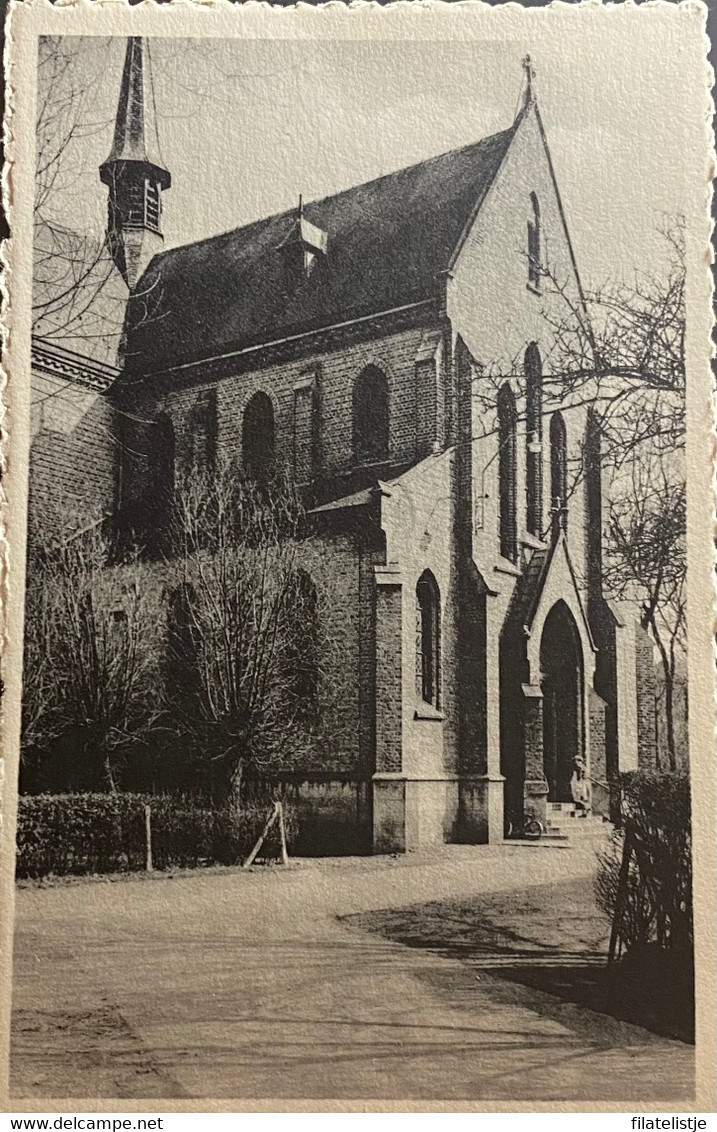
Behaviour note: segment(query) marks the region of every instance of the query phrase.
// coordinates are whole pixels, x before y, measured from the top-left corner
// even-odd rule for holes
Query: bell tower
[[[109,188],[107,242],[114,261],[130,290],[134,288],[150,260],[162,247],[162,193],[171,186],[171,176],[164,166],[160,152],[148,41],[141,37],[129,37],[127,43],[112,149],[108,157],[100,167],[100,178]]]

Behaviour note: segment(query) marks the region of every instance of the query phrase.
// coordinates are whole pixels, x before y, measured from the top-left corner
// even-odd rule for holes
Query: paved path
[[[339,921],[337,916],[429,900],[458,898],[587,875],[595,868],[591,849],[518,845],[502,847],[449,847],[434,860],[299,862],[288,870],[198,873],[172,878],[78,884],[19,891],[17,906],[13,1095],[17,1097],[413,1099],[575,1101],[689,1098],[693,1092],[693,1049],[556,999],[550,1012],[539,1011],[527,990],[502,1001],[463,963],[387,941]]]

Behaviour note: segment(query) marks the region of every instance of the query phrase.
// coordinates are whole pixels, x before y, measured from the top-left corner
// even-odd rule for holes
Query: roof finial
[[[303,219],[303,194],[299,194],[298,214],[299,220]]]
[[[533,81],[535,77],[535,70],[532,64],[530,55],[526,55],[521,62],[525,73],[526,81],[524,96],[524,109],[533,103],[535,99],[535,95],[533,87]]]

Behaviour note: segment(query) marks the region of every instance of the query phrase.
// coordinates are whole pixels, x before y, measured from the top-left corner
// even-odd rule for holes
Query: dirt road
[[[495,847],[450,847],[430,860],[364,859],[296,862],[287,870],[221,871],[109,882],[84,882],[18,892],[14,1000],[13,1097],[166,1098],[408,1099],[565,1101],[686,1100],[693,1094],[693,1048],[568,1003],[538,1011],[529,991],[519,988],[503,1002],[461,961],[391,942],[336,917],[426,901],[512,890],[589,875],[595,864],[590,847],[508,845]]]

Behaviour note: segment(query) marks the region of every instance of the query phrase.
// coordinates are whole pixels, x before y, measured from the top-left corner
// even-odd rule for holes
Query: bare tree
[[[49,542],[47,516],[35,514],[37,537],[31,532],[27,593],[23,706],[23,747],[47,751],[58,738],[72,736],[77,749],[96,770],[95,779],[114,793],[116,786],[114,759],[119,752],[148,742],[159,723],[161,708],[158,693],[161,591],[148,568],[134,555],[121,564],[113,564],[113,547],[100,518],[79,525],[67,512],[53,529],[60,533]]]
[[[305,766],[317,749],[321,727],[320,686],[333,650],[325,632],[328,591],[318,588],[301,566],[302,506],[290,485],[276,478],[264,483],[246,481],[232,464],[225,461],[211,475],[194,473],[178,492],[174,543],[178,553],[168,654],[174,670],[172,716],[211,766],[213,784],[223,798],[238,798],[245,772],[261,773],[278,766],[287,769],[298,762]]]
[[[546,292],[563,300],[551,306],[559,313],[543,313],[554,334],[550,362],[551,380],[558,383],[559,396],[569,395],[572,404],[582,399],[599,410],[605,460],[618,468],[647,449],[668,456],[685,446],[685,245],[684,218],[675,217],[660,230],[668,255],[667,267],[661,274],[640,274],[632,284],[607,285],[586,294],[583,302],[571,299],[568,286],[546,271]]]
[[[639,602],[643,627],[649,632],[660,658],[664,682],[665,733],[670,765],[676,767],[675,684],[685,646],[685,379],[685,219],[677,217],[666,223],[660,233],[667,253],[663,272],[637,275],[631,284],[621,283],[578,294],[572,279],[560,278],[548,266],[542,270],[543,314],[553,345],[544,359],[547,371],[543,384],[543,412],[548,415],[557,407],[592,408],[601,438],[601,460],[606,469],[608,518],[606,531],[604,586],[609,595]],[[493,421],[500,385],[509,377],[524,395],[525,379],[522,354],[507,363],[495,362],[478,371],[473,394],[481,407],[474,419]],[[586,464],[584,447],[568,461],[567,500],[583,486]]]
[[[106,75],[106,66],[112,40],[93,43],[91,52],[80,38],[63,36],[41,36],[38,46],[38,104],[36,126],[36,163],[33,264],[33,335],[77,348],[79,342],[87,352],[105,354],[118,347],[123,324],[126,289],[117,286],[118,278],[101,229],[71,229],[61,220],[61,201],[85,197],[88,187],[82,179],[95,174],[95,170],[84,168],[81,158],[87,137],[107,130],[112,122],[97,115],[97,92]]]
[[[606,287],[588,296],[586,307],[573,306],[564,320],[554,319],[555,353],[566,391],[573,399],[584,396],[595,408],[602,438],[602,455],[609,474],[604,584],[608,593],[639,602],[642,626],[649,632],[660,658],[664,687],[665,738],[670,766],[674,771],[678,761],[675,727],[675,684],[685,647],[686,522],[684,446],[685,440],[685,257],[684,220],[677,218],[664,227],[661,233],[669,253],[669,264],[662,275],[641,276],[630,286]]]
[[[678,758],[675,729],[675,684],[679,658],[683,655],[685,646],[686,520],[685,482],[682,475],[657,454],[646,457],[643,452],[640,460],[632,461],[623,489],[609,502],[609,554],[606,560],[605,580],[609,589],[619,597],[628,597],[640,602],[641,625],[650,633],[659,653],[664,685],[665,734],[670,770],[677,770]]]
[[[559,276],[551,266],[541,268],[542,314],[552,344],[544,354],[543,412],[566,406],[593,406],[600,415],[604,460],[619,467],[644,443],[667,454],[685,446],[685,246],[684,219],[676,216],[659,231],[667,252],[666,265],[662,273],[636,275],[632,284],[616,283],[579,293],[572,278]],[[513,358],[492,359],[476,369],[473,395],[482,411],[475,415],[480,420],[492,421],[501,384],[509,378],[521,396],[526,390],[523,350]]]

